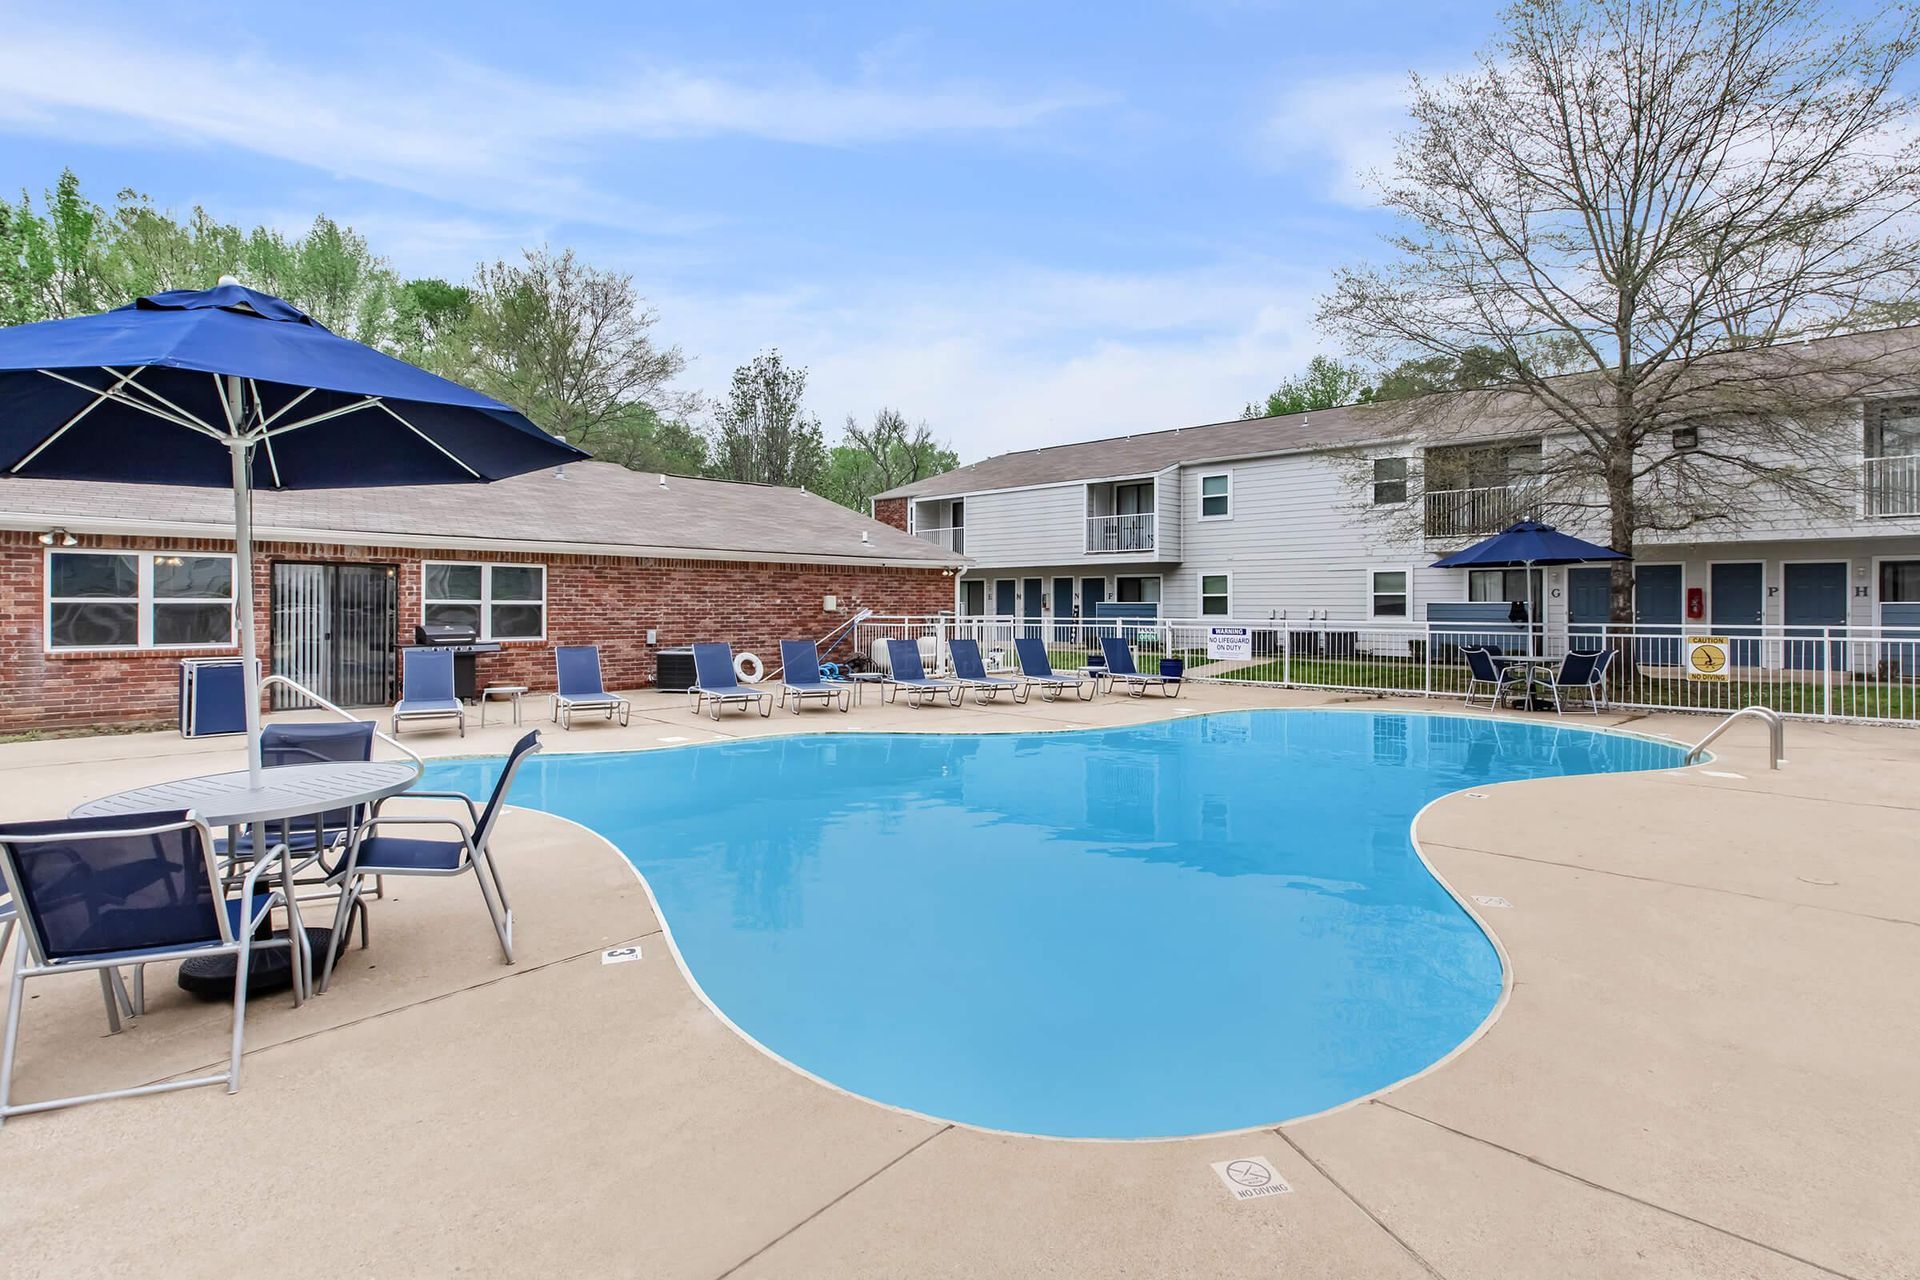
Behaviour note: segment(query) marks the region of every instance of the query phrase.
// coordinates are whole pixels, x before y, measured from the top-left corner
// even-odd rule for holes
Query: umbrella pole
[[[232,460],[232,486],[235,504],[235,561],[236,621],[241,641],[249,781],[254,789],[263,785],[260,710],[260,682],[258,676],[252,562],[252,533],[250,525],[250,489],[249,442],[236,438],[229,443]]]

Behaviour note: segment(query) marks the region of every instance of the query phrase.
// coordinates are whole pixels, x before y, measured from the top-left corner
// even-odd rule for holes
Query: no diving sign
[[[1292,1189],[1264,1157],[1254,1156],[1213,1163],[1212,1167],[1235,1200],[1250,1200],[1275,1195],[1291,1193]]]

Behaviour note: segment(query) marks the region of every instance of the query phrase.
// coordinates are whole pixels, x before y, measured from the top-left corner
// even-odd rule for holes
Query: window
[[[1203,617],[1214,616],[1231,617],[1231,576],[1226,574],[1202,575],[1200,582],[1200,612]]]
[[[1200,480],[1201,509],[1199,519],[1231,519],[1231,473],[1203,475]]]
[[[1372,500],[1375,505],[1403,504],[1407,499],[1408,458],[1400,457],[1375,459],[1372,465]]]
[[[1115,579],[1116,601],[1124,603],[1159,603],[1161,579],[1157,576],[1122,576]]]
[[[961,580],[960,588],[961,612],[963,616],[985,616],[986,584],[984,580]]]
[[[1409,615],[1409,572],[1404,569],[1371,570],[1369,574],[1370,618],[1381,619],[1406,619]]]
[[[1900,561],[1882,561],[1879,566],[1879,598],[1882,603],[1920,603],[1920,560],[1904,560]]]
[[[47,648],[59,650],[226,647],[235,643],[233,616],[233,562],[230,556],[164,552],[57,552],[47,556]]]
[[[482,641],[535,640],[545,637],[545,571],[542,565],[428,562],[423,565],[423,623],[430,625],[454,625],[474,628]]]
[[[1532,593],[1530,597],[1526,569],[1513,569],[1468,570],[1468,600],[1479,602],[1503,601],[1524,606],[1531,601],[1544,601],[1543,570],[1532,569]]]
[[[1115,513],[1121,515],[1152,514],[1155,509],[1154,486],[1152,481],[1114,485]]]
[[[1920,401],[1894,401],[1870,405],[1868,413],[1869,431],[1868,456],[1887,458],[1920,455]]]

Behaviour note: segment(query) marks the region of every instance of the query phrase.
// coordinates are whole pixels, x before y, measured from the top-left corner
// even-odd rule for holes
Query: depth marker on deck
[[[603,950],[602,955],[602,965],[607,965],[638,961],[642,959],[640,944],[636,944]]]
[[[659,742],[665,744],[675,744],[689,741],[689,738],[682,736],[663,736],[656,739]]]
[[[1471,895],[1472,901],[1478,905],[1491,908],[1510,908],[1514,905],[1504,897],[1493,895]]]

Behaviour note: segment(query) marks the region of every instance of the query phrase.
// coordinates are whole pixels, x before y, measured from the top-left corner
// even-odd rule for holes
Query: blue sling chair
[[[1170,697],[1177,697],[1182,682],[1180,678],[1144,674],[1138,671],[1131,649],[1126,640],[1119,636],[1102,636],[1101,641],[1102,651],[1106,661],[1106,679],[1110,685],[1121,684],[1127,687],[1129,696],[1141,697],[1147,688],[1158,687],[1161,693]]]
[[[703,706],[709,707],[713,720],[718,720],[722,709],[728,705],[757,706],[763,719],[770,715],[774,696],[767,691],[750,688],[739,683],[730,646],[724,643],[703,643],[692,645],[696,671],[696,683],[688,689],[693,712],[699,714]]]
[[[952,659],[955,679],[965,689],[973,692],[977,701],[983,704],[994,699],[1003,690],[1011,692],[1015,704],[1026,703],[1030,690],[1028,681],[1007,677],[990,675],[985,668],[978,641],[972,638],[954,638],[949,643],[949,652]]]
[[[280,874],[287,854],[278,846],[246,872],[237,897],[227,896],[208,829],[187,811],[0,825],[0,870],[18,919],[19,937],[0,1061],[0,1119],[104,1099],[137,1096],[224,1083],[231,1094],[239,1088],[249,967],[257,933],[285,899],[266,877]],[[111,1030],[120,1031],[120,1003],[113,984],[118,967],[226,954],[235,957],[233,1029],[225,1072],[19,1104],[12,1102],[12,1076],[27,981],[63,973],[99,973]]]
[[[1053,669],[1044,643],[1039,637],[1024,637],[1014,641],[1023,679],[1028,685],[1039,689],[1043,701],[1054,701],[1071,688],[1082,701],[1090,701],[1099,691],[1099,679],[1083,672],[1073,671],[1058,673]]]
[[[572,714],[583,711],[603,713],[609,721],[617,718],[622,727],[628,725],[631,708],[628,700],[607,692],[604,687],[597,645],[556,646],[556,691],[552,698],[552,720],[570,731]]]
[[[950,705],[957,706],[964,692],[963,687],[955,682],[926,677],[916,640],[888,639],[886,643],[890,668],[884,688],[892,691],[895,698],[902,689],[907,693],[909,706],[930,705],[942,695],[946,696]]]
[[[464,738],[464,707],[455,696],[454,655],[451,649],[427,647],[403,649],[403,695],[392,711],[392,732],[397,738],[404,722],[427,720],[453,719]]]
[[[780,698],[781,704],[799,713],[804,700],[810,698],[823,701],[830,707],[837,698],[843,714],[851,708],[851,687],[843,682],[831,682],[824,679],[815,642],[803,640],[784,640],[780,642],[782,684]]]

